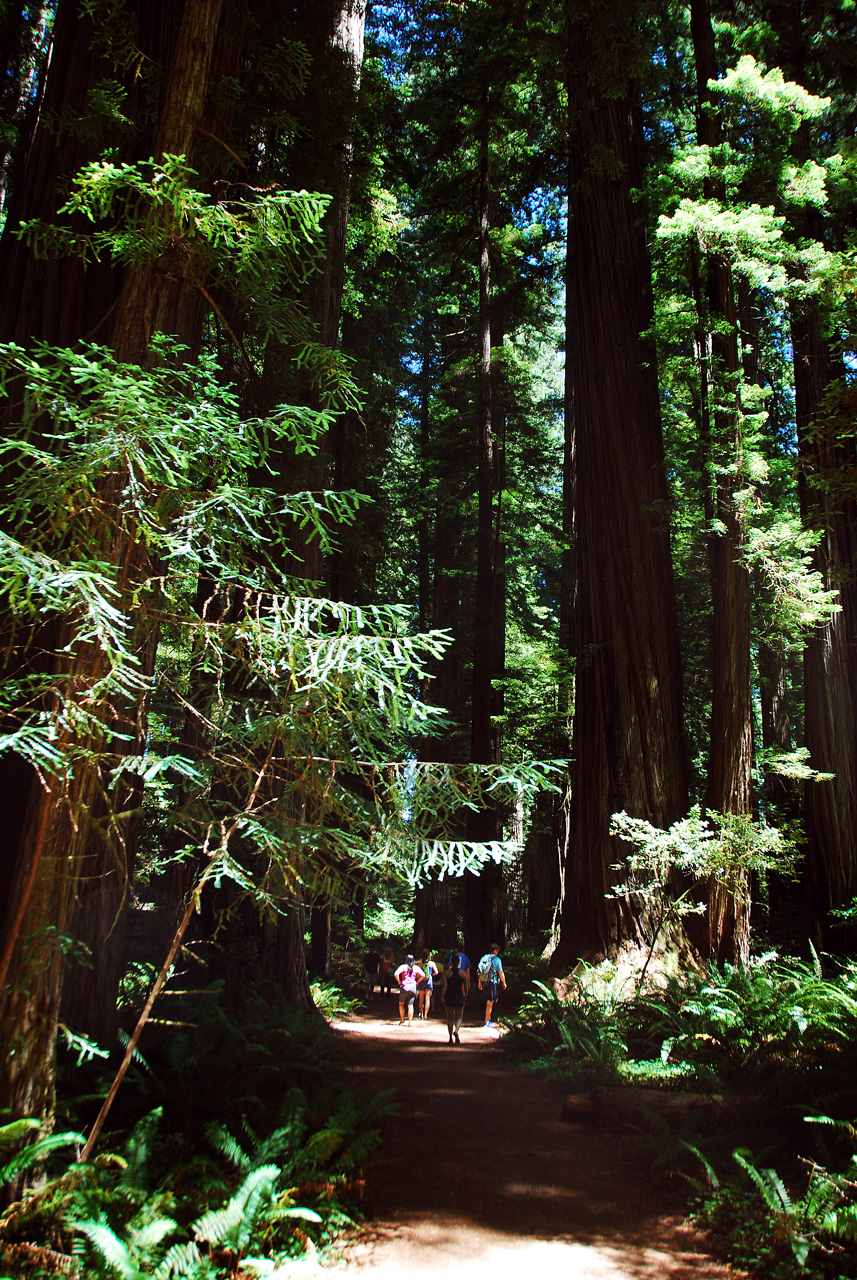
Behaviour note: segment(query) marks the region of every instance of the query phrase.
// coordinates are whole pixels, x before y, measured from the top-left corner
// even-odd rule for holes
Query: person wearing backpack
[[[487,995],[484,1027],[493,1027],[492,1015],[498,1002],[500,986],[505,992],[506,986],[506,980],[501,959],[499,955],[499,944],[493,943],[489,951],[480,959],[477,969],[478,985],[480,990],[485,990]]]

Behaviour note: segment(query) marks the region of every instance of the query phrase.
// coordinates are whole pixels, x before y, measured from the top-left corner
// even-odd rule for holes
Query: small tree
[[[633,846],[634,851],[616,871],[627,871],[626,882],[612,886],[611,898],[634,898],[646,906],[653,922],[652,940],[637,985],[641,987],[658,941],[689,914],[703,914],[708,907],[701,899],[706,882],[713,882],[743,907],[751,872],[776,870],[784,874],[793,874],[796,856],[794,838],[789,832],[755,821],[748,815],[702,811],[699,805],[665,831],[623,812],[612,814],[610,832]]]

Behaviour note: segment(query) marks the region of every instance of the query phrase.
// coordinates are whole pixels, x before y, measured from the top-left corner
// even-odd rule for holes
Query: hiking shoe
[[[458,1034],[456,1033],[454,1037],[454,1041],[456,1045],[460,1045],[460,1039]]]
[[[495,1027],[496,1024],[492,1021],[487,1021],[482,1025],[486,1028],[491,1028]]]

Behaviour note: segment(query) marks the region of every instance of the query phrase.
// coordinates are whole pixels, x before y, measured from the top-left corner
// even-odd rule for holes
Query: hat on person
[[[413,962],[414,958],[413,954],[408,954],[406,958],[408,962]]]

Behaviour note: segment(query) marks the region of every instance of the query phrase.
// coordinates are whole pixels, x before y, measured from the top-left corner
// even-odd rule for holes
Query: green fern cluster
[[[625,982],[602,965],[598,970],[583,967],[580,975],[574,979],[565,998],[561,998],[551,986],[539,980],[533,981],[513,1023],[507,1047],[522,1052],[553,1073],[559,1072],[583,1083],[590,1078],[601,1083],[619,1079],[621,1066],[627,1057],[627,1002],[625,998]]]
[[[689,1063],[699,1076],[746,1088],[777,1083],[784,1089],[806,1080],[830,1085],[854,1072],[857,1037],[857,966],[850,962],[838,973],[826,977],[817,956],[810,962],[783,959],[770,953],[741,968],[728,965],[701,975],[689,974],[670,982],[665,991],[648,994],[637,1003],[639,1032],[655,1044],[660,1043],[664,1061]]]
[[[704,1178],[688,1178],[696,1194],[696,1219],[711,1230],[731,1261],[749,1270],[759,1280],[796,1280],[810,1274],[818,1280],[849,1280],[857,1275],[857,1134],[857,1126],[822,1116],[806,1118],[811,1123],[828,1126],[850,1142],[852,1153],[844,1173],[834,1173],[813,1159],[802,1162],[809,1168],[801,1195],[793,1194],[774,1168],[761,1166],[746,1147],[734,1150],[733,1160],[739,1171],[720,1175],[698,1150],[692,1148],[704,1167]]]
[[[827,976],[817,956],[807,962],[767,954],[744,967],[726,966],[670,979],[664,987],[641,994],[608,965],[593,969],[583,966],[562,998],[546,983],[535,981],[521,1006],[507,1045],[542,1064],[584,1081],[589,1076],[649,1078],[660,1082],[671,1076],[696,1085],[749,1088],[776,1086],[781,1091],[833,1089],[853,1078],[857,1063],[857,963],[850,962]]]
[[[138,1057],[123,1104],[129,1136],[113,1135],[112,1149],[86,1165],[57,1163],[63,1146],[82,1144],[82,1135],[69,1131],[20,1148],[36,1132],[35,1122],[17,1122],[0,1131],[0,1159],[6,1180],[41,1161],[43,1178],[0,1217],[0,1275],[40,1276],[43,1268],[93,1280],[183,1277],[202,1280],[241,1274],[277,1277],[286,1265],[314,1267],[318,1248],[350,1221],[362,1167],[377,1142],[377,1122],[387,1105],[386,1094],[364,1101],[343,1085],[336,1068],[331,1031],[320,1017],[289,1006],[271,991],[248,990],[230,1008],[216,986],[187,1005],[145,1061]],[[93,1079],[101,1068],[95,1061],[86,1068]],[[146,1114],[132,1122],[130,1107]]]

